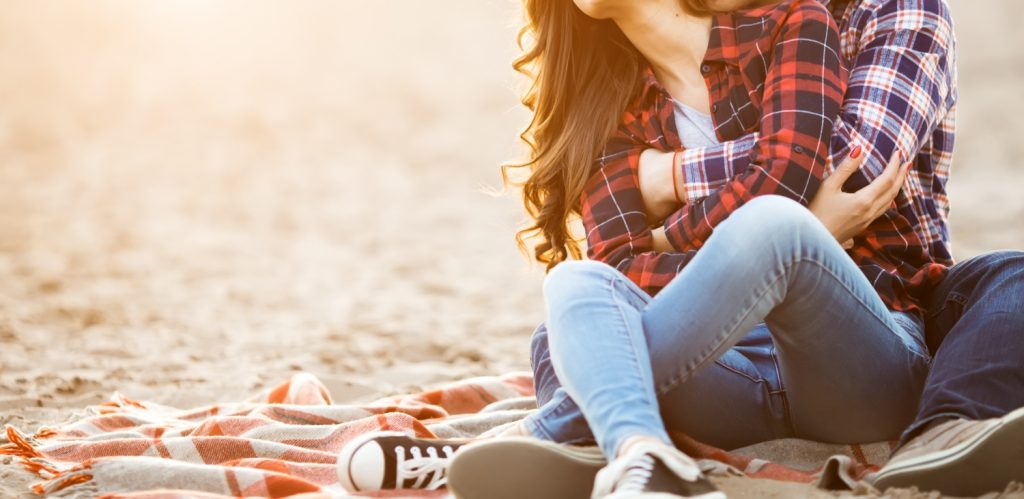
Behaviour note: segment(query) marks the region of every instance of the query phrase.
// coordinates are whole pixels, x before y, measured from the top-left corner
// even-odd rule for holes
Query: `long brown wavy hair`
[[[525,23],[519,32],[518,43],[522,53],[513,63],[513,68],[530,80],[521,102],[533,112],[532,120],[519,137],[528,145],[530,154],[527,161],[502,165],[502,175],[505,186],[521,184],[524,206],[533,223],[516,234],[517,245],[527,252],[527,241],[540,237],[533,249],[533,258],[551,268],[568,258],[581,259],[580,242],[572,235],[569,227],[571,220],[579,215],[579,200],[596,158],[619,124],[627,106],[639,92],[647,62],[612,20],[594,20],[579,10],[571,0],[524,0]],[[707,12],[704,0],[679,0],[688,11],[698,13]],[[511,181],[511,169],[526,169],[530,174],[524,183]]]

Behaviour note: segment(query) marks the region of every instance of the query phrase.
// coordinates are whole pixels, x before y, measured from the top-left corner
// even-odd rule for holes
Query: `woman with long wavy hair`
[[[429,464],[411,468],[389,457],[397,447],[415,449],[417,456],[447,457],[459,450],[449,476],[458,495],[475,498],[500,490],[495,476],[458,470],[487,468],[485,448],[513,456],[525,447],[543,447],[530,468],[539,469],[559,460],[594,472],[526,476],[512,472],[516,484],[502,487],[532,497],[573,497],[592,491],[593,497],[724,497],[704,476],[695,462],[675,447],[670,432],[680,432],[715,445],[734,447],[772,438],[795,437],[834,442],[860,442],[893,437],[911,419],[929,363],[917,310],[876,288],[840,244],[854,235],[830,202],[863,158],[858,148],[838,168],[842,173],[825,180],[830,140],[846,85],[835,20],[819,1],[662,0],[525,0],[528,23],[521,35],[524,53],[514,66],[532,79],[523,102],[535,115],[522,136],[532,152],[526,162],[502,170],[527,170],[522,197],[534,223],[517,235],[521,246],[539,238],[532,255],[550,269],[543,287],[548,319],[534,335],[533,358],[539,410],[506,433],[537,439],[504,439],[458,450],[460,443],[377,436],[350,444],[339,461],[353,490],[443,483],[444,470]],[[691,197],[676,177],[680,152],[755,133],[759,134],[747,168],[703,198]],[[882,200],[861,218],[876,218],[896,195],[906,172],[895,158],[872,186]],[[604,458],[600,459],[536,440],[575,444],[597,441]],[[673,192],[674,203],[655,202],[658,189]],[[659,169],[671,171],[671,182],[651,181]],[[586,238],[588,260],[580,260],[579,238]],[[571,232],[574,218],[582,220],[583,234]]]

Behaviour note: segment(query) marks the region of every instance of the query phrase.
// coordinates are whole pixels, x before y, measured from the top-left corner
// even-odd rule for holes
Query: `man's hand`
[[[893,157],[882,174],[867,186],[854,193],[843,192],[842,187],[848,178],[862,166],[867,156],[859,146],[853,153],[840,164],[832,175],[825,179],[809,206],[811,211],[840,242],[845,244],[860,234],[889,208],[905,182],[910,163],[903,165],[898,151]]]

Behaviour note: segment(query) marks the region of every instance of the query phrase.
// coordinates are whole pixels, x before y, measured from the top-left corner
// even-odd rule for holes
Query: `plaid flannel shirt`
[[[818,0],[833,9],[842,26],[838,46],[826,43],[852,69],[838,121],[832,123],[802,109],[788,111],[801,114],[802,130],[807,130],[807,121],[831,126],[831,141],[825,167],[829,172],[834,158],[844,158],[856,145],[864,145],[869,157],[861,170],[846,184],[847,191],[861,188],[879,175],[896,149],[916,163],[895,205],[858,237],[849,253],[893,310],[916,311],[922,294],[941,277],[952,260],[948,245],[946,184],[953,145],[956,94],[955,79],[955,49],[949,12],[943,0]],[[792,190],[781,176],[781,192],[744,192],[738,183],[764,170],[765,141],[779,134],[770,122],[751,127],[750,114],[761,102],[741,102],[748,83],[723,92],[713,77],[708,79],[716,130],[723,145],[689,150],[679,145],[668,96],[650,74],[640,100],[628,110],[622,127],[605,150],[581,200],[581,212],[587,235],[589,256],[615,266],[653,295],[662,288],[686,265],[717,223],[751,196],[769,193],[786,195],[806,204],[814,194],[810,189]],[[802,29],[800,23],[820,24],[820,10],[800,1],[766,10],[756,9],[716,17],[706,67],[717,57],[726,56],[724,71],[731,65],[749,73],[747,65],[766,66],[768,61],[743,59],[753,47],[764,49],[768,43],[784,43]],[[664,150],[682,149],[681,171],[690,203],[665,220],[666,234],[678,253],[655,253],[635,176],[640,152],[648,147]],[[808,159],[783,150],[770,149],[797,163]],[[801,10],[811,13],[810,20],[788,15]],[[793,25],[788,36],[779,21]],[[820,80],[822,63],[818,62],[818,73],[809,75]],[[760,95],[762,102],[770,98],[767,91]],[[781,50],[774,53],[774,62],[779,62]]]

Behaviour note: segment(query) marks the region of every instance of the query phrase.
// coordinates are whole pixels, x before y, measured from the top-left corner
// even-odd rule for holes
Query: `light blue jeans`
[[[894,439],[913,419],[930,361],[919,318],[889,310],[860,270],[832,236],[806,208],[781,196],[762,196],[747,203],[721,224],[683,271],[653,299],[616,269],[593,261],[566,262],[553,269],[543,284],[548,320],[537,332],[550,349],[550,363],[535,336],[534,365],[541,408],[524,422],[536,437],[569,444],[594,439],[610,458],[626,438],[647,435],[671,443],[667,430],[680,431],[711,444],[731,448],[773,438],[796,437],[828,442],[855,443]]]

